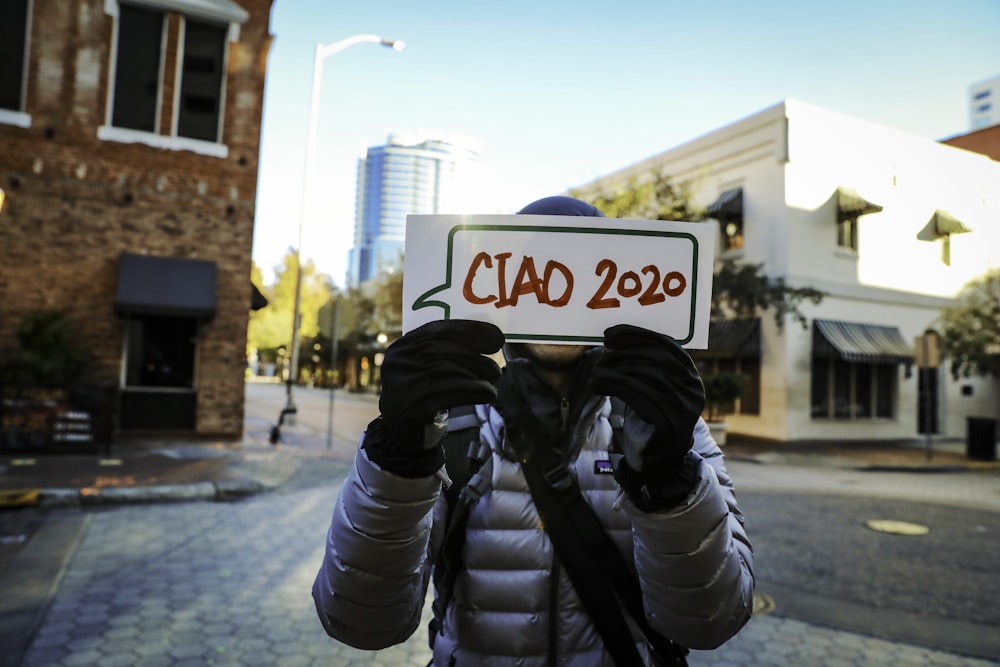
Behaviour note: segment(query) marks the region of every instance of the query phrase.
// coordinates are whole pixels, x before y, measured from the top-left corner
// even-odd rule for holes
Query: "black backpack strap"
[[[451,483],[444,490],[447,506],[447,519],[442,548],[434,567],[434,581],[437,594],[432,606],[434,616],[429,625],[429,638],[431,649],[437,635],[441,630],[445,612],[452,596],[456,577],[462,566],[461,556],[466,534],[465,530],[469,512],[485,491],[491,477],[492,465],[491,450],[479,437],[480,421],[475,411],[475,406],[463,406],[449,410],[446,433],[443,439],[446,469]]]
[[[498,387],[498,401],[507,423],[508,438],[520,456],[524,473],[537,508],[557,554],[616,664],[620,666],[643,664],[621,610],[623,604],[645,636],[659,665],[685,666],[687,651],[653,629],[647,619],[638,582],[631,574],[631,570],[581,493],[578,485],[554,446],[528,447],[525,442],[544,443],[550,440],[509,378],[503,378]]]
[[[609,422],[612,428],[612,436],[613,450],[619,453],[624,453],[623,441],[624,417],[626,404],[619,398],[611,395],[610,399],[611,407],[611,412],[609,416]]]

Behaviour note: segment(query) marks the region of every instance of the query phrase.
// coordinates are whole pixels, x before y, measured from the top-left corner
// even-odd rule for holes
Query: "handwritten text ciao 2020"
[[[464,299],[472,305],[493,304],[496,308],[517,307],[520,297],[533,297],[540,304],[557,308],[569,305],[573,296],[575,280],[571,268],[555,259],[547,259],[540,274],[533,256],[521,255],[514,279],[508,282],[508,272],[512,266],[513,252],[503,252],[492,255],[486,252],[478,252],[473,258],[465,275],[462,292]],[[594,275],[600,277],[600,283],[592,294],[588,294],[586,305],[589,309],[621,308],[623,299],[635,299],[640,306],[651,306],[679,296],[686,290],[688,282],[683,273],[676,271],[663,271],[652,263],[635,270],[630,268],[622,271],[613,259],[600,259],[594,268]],[[492,286],[484,293],[484,283]],[[562,280],[553,280],[557,276]]]

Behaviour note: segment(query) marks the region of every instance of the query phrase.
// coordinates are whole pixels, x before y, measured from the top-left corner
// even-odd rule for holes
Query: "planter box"
[[[707,422],[708,427],[712,436],[720,447],[724,446],[726,443],[727,425],[725,422]]]

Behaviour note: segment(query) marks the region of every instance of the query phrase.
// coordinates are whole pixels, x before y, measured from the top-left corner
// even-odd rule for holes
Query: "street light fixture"
[[[294,416],[297,410],[293,399],[293,386],[297,378],[298,371],[300,326],[301,322],[300,311],[302,284],[301,252],[310,178],[315,159],[316,148],[315,143],[318,122],[319,94],[323,60],[353,45],[363,43],[375,43],[401,53],[405,47],[405,42],[368,34],[358,34],[328,45],[318,44],[315,50],[312,86],[311,90],[309,123],[307,131],[305,158],[305,172],[303,180],[302,201],[298,231],[298,243],[295,250],[296,264],[296,277],[292,327],[291,359],[287,381],[287,403],[279,422],[287,416],[289,423],[294,423]]]

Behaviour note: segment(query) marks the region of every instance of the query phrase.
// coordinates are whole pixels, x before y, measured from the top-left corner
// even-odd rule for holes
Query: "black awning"
[[[256,285],[251,280],[251,303],[250,310],[256,311],[266,307],[269,303],[267,299]]]
[[[906,343],[897,327],[828,320],[815,319],[813,329],[813,356],[820,358],[836,358],[851,362],[874,363],[900,363],[911,364],[914,359],[914,352],[912,347]]]
[[[917,240],[932,241],[954,234],[971,232],[972,230],[963,223],[947,212],[939,209],[935,211],[928,222],[917,235]]]
[[[863,215],[879,212],[883,210],[882,206],[869,201],[860,196],[857,192],[849,188],[843,187],[838,187],[835,194],[837,200],[838,216],[838,220],[842,220],[854,218]]]
[[[714,320],[710,322],[708,348],[703,350],[691,350],[691,356],[704,359],[727,359],[740,357],[745,358],[758,358],[761,352],[760,331],[760,318],[755,318],[729,320]]]
[[[210,319],[214,317],[216,308],[216,289],[217,267],[215,262],[208,261],[123,253],[119,260],[119,271],[115,299],[115,311],[120,314],[161,315]]]
[[[724,192],[708,207],[708,216],[718,220],[729,220],[742,217],[743,213],[743,192],[742,188],[735,188]]]

